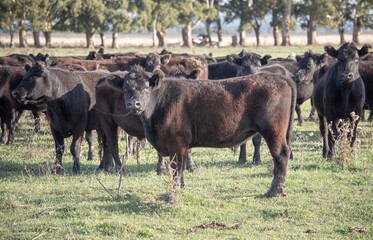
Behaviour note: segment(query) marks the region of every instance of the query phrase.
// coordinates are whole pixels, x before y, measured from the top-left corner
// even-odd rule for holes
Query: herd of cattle
[[[333,156],[334,134],[338,135],[340,120],[352,119],[351,112],[363,117],[363,110],[373,106],[373,53],[367,52],[371,45],[364,45],[360,50],[352,43],[345,43],[338,50],[330,46],[325,46],[326,54],[316,54],[309,51],[301,55],[292,54],[287,58],[271,59],[270,55],[262,56],[242,50],[239,54],[232,54],[225,57],[214,57],[207,55],[174,54],[165,50],[144,55],[133,53],[104,54],[102,48],[99,52],[91,51],[87,57],[51,57],[39,53],[38,56],[14,54],[0,58],[0,93],[1,143],[11,144],[14,139],[15,125],[24,110],[31,110],[35,118],[35,132],[40,130],[40,111],[46,114],[55,143],[56,156],[55,173],[61,171],[64,148],[64,138],[73,137],[70,149],[74,161],[73,172],[80,173],[79,159],[84,131],[89,145],[88,159],[94,158],[92,131],[96,129],[103,151],[99,168],[112,172],[114,161],[117,172],[121,169],[118,145],[118,128],[139,139],[146,138],[158,152],[157,174],[161,174],[165,170],[164,156],[174,157],[175,181],[177,187],[184,187],[183,172],[184,166],[192,171],[195,167],[189,150],[194,147],[211,147],[216,148],[240,146],[239,163],[246,162],[245,142],[252,136],[255,149],[253,164],[259,164],[261,139],[265,139],[274,161],[274,177],[266,196],[279,196],[285,194],[285,183],[288,161],[292,155],[290,147],[294,112],[298,113],[298,125],[303,122],[300,106],[304,101],[311,98],[318,115],[323,143],[323,156],[329,158]],[[354,126],[351,147],[354,143],[358,119]],[[332,134],[327,125],[332,122]]]

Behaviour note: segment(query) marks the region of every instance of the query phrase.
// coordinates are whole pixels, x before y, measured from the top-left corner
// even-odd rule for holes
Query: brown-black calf
[[[164,79],[163,74],[157,71],[153,75],[138,68],[126,75],[122,82],[112,86],[123,91],[126,107],[134,114],[139,115],[144,126],[146,139],[163,155],[175,157],[176,161],[174,178],[177,186],[183,186],[183,166],[187,149],[195,147],[212,147],[216,148],[231,147],[242,143],[255,134],[260,133],[266,141],[274,161],[274,178],[266,196],[273,197],[285,194],[285,181],[290,151],[289,147],[291,138],[293,118],[296,101],[296,87],[292,80],[279,75],[265,73],[217,81]]]

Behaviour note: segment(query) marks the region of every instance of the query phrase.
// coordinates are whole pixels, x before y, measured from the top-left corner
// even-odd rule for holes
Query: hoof
[[[94,154],[90,152],[88,154],[88,158],[87,159],[88,161],[92,161],[96,160],[96,158]]]
[[[288,195],[283,189],[273,190],[272,191],[271,189],[267,191],[264,196],[268,198],[277,197],[288,196]]]
[[[73,173],[72,171],[73,175],[80,175],[80,173],[81,175],[80,170],[73,169]]]
[[[122,169],[121,170],[121,166],[116,166],[116,172],[118,173],[122,172],[123,175],[124,172],[124,165]]]
[[[259,159],[260,160],[254,159],[253,160],[252,164],[256,166],[258,166],[262,164],[261,160]]]
[[[157,175],[166,175],[167,172],[165,168],[160,168],[162,169],[157,169]]]
[[[112,173],[113,171],[113,166],[106,166],[103,168],[105,172]]]
[[[187,169],[189,172],[193,172],[198,169],[197,168],[197,167],[193,165],[194,166],[188,166]]]
[[[238,164],[242,164],[242,165],[246,164],[246,160],[239,159]]]
[[[277,183],[275,187],[271,186],[269,190],[266,192],[264,196],[269,198],[274,197],[278,197],[285,196],[289,195],[285,192],[285,185],[283,184],[278,184],[277,186]]]
[[[52,174],[56,174],[54,175],[60,174],[61,170],[61,167],[57,166],[52,169]]]

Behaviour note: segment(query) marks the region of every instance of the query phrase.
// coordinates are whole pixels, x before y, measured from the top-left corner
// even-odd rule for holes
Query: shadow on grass
[[[160,216],[160,212],[167,212],[169,211],[167,207],[165,207],[167,202],[166,201],[157,203],[157,202],[148,201],[144,201],[142,198],[135,194],[128,194],[123,198],[116,201],[111,199],[110,197],[104,198],[105,197],[95,198],[91,201],[100,201],[107,202],[98,207],[103,211],[112,212],[123,214],[156,214]],[[111,202],[110,204],[106,204],[109,199]],[[159,198],[164,198],[163,193]]]

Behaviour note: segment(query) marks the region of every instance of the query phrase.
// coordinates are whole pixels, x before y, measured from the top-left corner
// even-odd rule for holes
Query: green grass
[[[14,144],[10,146],[4,145],[0,146],[0,239],[78,239],[282,239],[373,239],[373,145],[372,124],[368,122],[361,122],[359,136],[360,144],[349,165],[342,166],[335,161],[329,161],[321,158],[322,144],[317,122],[306,122],[302,127],[296,126],[295,120],[292,148],[294,152],[294,159],[289,161],[286,189],[289,196],[269,199],[262,196],[270,186],[272,178],[272,159],[264,143],[261,151],[263,164],[255,167],[250,163],[253,152],[252,144],[248,143],[248,165],[237,165],[238,156],[234,156],[230,149],[197,148],[192,150],[192,156],[199,169],[193,173],[185,172],[185,188],[178,193],[179,204],[172,206],[167,201],[167,176],[156,176],[156,152],[148,143],[142,152],[139,166],[134,157],[126,160],[126,166],[119,199],[112,199],[99,184],[97,178],[116,196],[120,176],[96,170],[99,161],[87,162],[87,143],[83,142],[82,156],[80,161],[82,174],[78,176],[72,174],[72,158],[69,152],[70,139],[65,140],[66,147],[63,163],[64,171],[59,175],[49,174],[54,160],[54,143],[46,121],[43,121],[42,131],[37,135],[33,135],[33,119],[26,113],[18,125]],[[367,233],[349,232],[349,226],[367,228]],[[302,107],[305,117],[309,115],[310,105],[308,100]],[[213,222],[226,225],[216,228],[200,226]],[[120,149],[123,156],[125,151],[125,140],[121,134]]]

